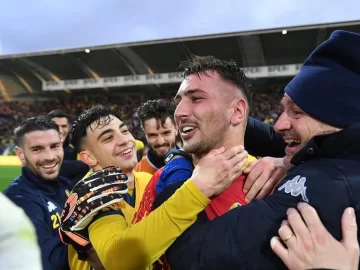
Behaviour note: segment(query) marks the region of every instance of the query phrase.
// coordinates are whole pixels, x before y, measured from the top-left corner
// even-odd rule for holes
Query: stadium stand
[[[360,21],[353,21],[316,25],[311,25],[287,28],[287,34],[283,35],[280,29],[274,29],[235,33],[230,33],[174,39],[102,46],[20,54],[16,55],[0,55],[0,171],[6,180],[8,170],[10,180],[20,169],[6,166],[19,165],[16,157],[8,156],[13,154],[12,149],[14,145],[13,129],[25,118],[37,115],[46,115],[50,110],[59,109],[67,113],[73,119],[83,110],[97,104],[108,105],[120,112],[122,117],[128,124],[131,131],[136,138],[145,142],[136,114],[137,107],[144,101],[154,98],[172,98],[178,87],[178,83],[156,83],[139,85],[135,83],[130,86],[103,87],[75,90],[67,88],[49,91],[44,88],[44,84],[62,81],[75,81],[79,79],[93,81],[104,77],[128,76],[128,79],[136,81],[138,74],[153,77],[161,73],[177,73],[180,62],[189,58],[190,54],[203,55],[213,55],[220,59],[233,59],[250,74],[252,72],[254,96],[250,115],[268,123],[274,123],[281,109],[278,102],[284,87],[294,74],[257,76],[257,67],[266,67],[284,71],[286,65],[297,65],[303,62],[313,49],[328,37],[336,28],[360,33]],[[5,162],[2,155],[7,155]],[[87,54],[84,49],[89,49]]]

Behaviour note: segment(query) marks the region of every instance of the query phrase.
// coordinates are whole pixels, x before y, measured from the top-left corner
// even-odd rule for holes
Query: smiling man
[[[44,117],[35,117],[25,120],[15,131],[15,139],[17,144],[15,151],[23,166],[21,175],[11,183],[11,185],[3,192],[7,197],[24,210],[34,225],[36,230],[38,241],[41,251],[43,268],[46,270],[59,269],[68,269],[67,254],[67,247],[62,244],[58,233],[58,229],[60,225],[60,215],[64,204],[67,198],[67,193],[72,189],[73,185],[72,181],[59,176],[59,172],[63,159],[63,149],[61,139],[57,125]]]
[[[135,171],[144,171],[153,174],[165,165],[164,160],[167,153],[172,149],[176,148],[176,137],[178,133],[175,124],[174,115],[175,107],[174,103],[164,99],[159,99],[157,100],[149,100],[139,107],[138,112],[138,116],[140,120],[142,128],[145,134],[149,148],[147,155],[143,157],[135,167]]]
[[[185,269],[288,269],[272,251],[270,245],[270,238],[277,233],[281,224],[300,202],[307,202],[316,209],[324,225],[335,239],[341,240],[341,228],[340,220],[344,210],[348,207],[356,207],[360,202],[360,146],[359,142],[360,130],[360,94],[359,90],[360,78],[360,34],[343,31],[336,31],[312,53],[305,62],[300,71],[286,87],[282,103],[284,110],[274,126],[275,130],[281,133],[287,144],[284,162],[291,169],[271,195],[262,200],[254,200],[242,207],[238,207],[219,217],[204,224],[196,223],[177,239],[167,253],[167,258],[174,270]],[[180,123],[180,127],[192,127],[194,131],[184,138],[184,143],[195,144],[197,139],[207,135],[201,133],[201,129],[194,117],[186,121],[185,116],[191,111],[183,105],[181,100],[176,111],[176,118],[184,117],[184,123]],[[295,245],[297,240],[290,228],[279,230],[280,239],[288,246]],[[197,102],[199,95],[195,95],[191,102]],[[191,79],[185,78],[184,84],[189,84]],[[186,96],[183,92],[182,98]]]
[[[102,211],[94,218],[89,226],[80,233],[90,241],[100,260],[105,269],[144,269],[156,261],[179,235],[195,221],[198,213],[204,209],[208,203],[208,198],[223,191],[242,172],[242,168],[247,160],[247,154],[242,147],[238,146],[228,150],[221,149],[216,153],[211,153],[202,162],[194,172],[192,180],[184,184],[175,195],[147,217],[136,224],[131,225],[135,212],[139,206],[145,187],[152,176],[146,172],[133,172],[137,161],[135,146],[135,140],[124,123],[116,112],[104,107],[94,107],[83,112],[74,123],[71,131],[72,143],[79,152],[82,160],[92,168],[95,172],[110,166],[118,166],[128,177],[128,194],[124,195],[124,200],[113,206],[107,211]],[[69,262],[72,269],[89,269],[89,264],[78,259],[78,255],[73,247],[79,247],[79,238],[68,239],[67,243],[74,246],[69,248]],[[79,255],[89,251],[77,248]],[[77,203],[76,208],[86,207]],[[219,177],[220,173],[224,177]]]

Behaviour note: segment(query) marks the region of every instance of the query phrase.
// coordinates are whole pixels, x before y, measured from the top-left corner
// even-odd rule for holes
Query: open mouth
[[[129,154],[132,153],[132,149],[128,149],[124,151],[119,153],[118,155],[120,155],[124,156]]]
[[[194,130],[195,128],[196,127],[188,126],[183,126],[185,127],[181,127],[181,133],[183,134],[187,134]]]
[[[51,164],[43,165],[42,168],[46,169],[50,169],[55,168],[55,167],[57,164],[58,163],[55,163]]]
[[[288,145],[288,147],[295,147],[300,145],[301,143],[301,141],[299,140],[285,140],[285,141]]]

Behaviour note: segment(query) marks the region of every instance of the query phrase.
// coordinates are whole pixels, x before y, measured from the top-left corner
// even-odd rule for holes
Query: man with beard
[[[45,117],[40,116],[27,119],[15,130],[15,139],[17,144],[15,152],[22,164],[22,171],[20,176],[11,183],[4,193],[8,198],[25,211],[34,225],[37,235],[39,246],[41,250],[42,263],[44,270],[63,269],[68,269],[67,252],[67,247],[63,245],[59,237],[58,231],[60,224],[60,215],[68,194],[71,190],[73,186],[72,181],[59,176],[59,172],[63,159],[63,151],[61,139],[57,125]]]
[[[247,205],[236,208],[210,222],[198,223],[191,227],[177,239],[167,253],[167,257],[173,269],[287,269],[272,251],[270,245],[270,239],[278,230],[282,221],[293,212],[299,202],[307,202],[316,209],[325,226],[336,240],[341,240],[341,231],[340,220],[345,208],[354,207],[360,203],[360,174],[358,169],[360,165],[360,145],[358,139],[360,135],[360,96],[358,88],[360,81],[360,54],[358,49],[360,45],[360,35],[344,31],[335,31],[328,40],[315,49],[307,59],[300,71],[286,87],[282,103],[284,110],[275,125],[275,130],[281,134],[287,144],[284,163],[290,170],[274,192],[263,200],[254,200]],[[197,146],[201,149],[202,145],[197,145],[198,138],[202,135],[201,128],[194,119],[198,119],[207,108],[196,105],[209,97],[210,86],[206,87],[207,79],[216,83],[218,76],[214,75],[210,77],[200,74],[201,81],[196,74],[185,79],[177,95],[178,103],[175,115],[183,135],[184,142],[190,148]],[[290,246],[296,243],[296,237],[290,228],[286,227],[278,232],[284,244]]]
[[[203,210],[208,202],[208,198],[223,191],[241,172],[243,167],[247,160],[247,155],[242,146],[237,146],[226,151],[222,149],[213,152],[208,155],[193,173],[193,179],[183,186],[174,197],[139,223],[131,225],[134,214],[138,207],[146,185],[151,178],[150,174],[143,172],[134,172],[134,168],[137,162],[135,147],[135,140],[129,131],[125,123],[120,120],[119,116],[116,112],[104,107],[94,107],[83,112],[74,123],[71,132],[72,143],[79,152],[81,159],[93,169],[95,173],[109,166],[118,166],[127,177],[128,192],[120,203],[98,214],[91,224],[83,230],[74,232],[62,222],[61,231],[66,243],[72,245],[69,249],[69,262],[71,269],[88,269],[90,264],[79,259],[75,249],[81,256],[90,250],[79,249],[79,237],[70,238],[66,235],[81,234],[81,242],[91,243],[105,269],[143,269],[153,263],[171,244],[178,236],[196,220],[197,213]],[[74,208],[79,209],[83,206],[78,199]],[[89,204],[84,208],[88,209],[93,206]],[[66,210],[62,217],[66,218],[67,214]],[[96,214],[99,209],[95,209],[93,214]],[[86,220],[88,216],[79,218]],[[87,185],[86,180],[83,185]]]
[[[164,99],[160,99],[156,100],[149,100],[139,107],[137,112],[140,120],[141,126],[145,134],[149,148],[147,155],[143,157],[135,167],[135,171],[144,171],[153,174],[159,169],[163,167],[165,155],[172,149],[176,148],[176,137],[178,133],[175,125],[174,116],[175,107],[173,103]]]

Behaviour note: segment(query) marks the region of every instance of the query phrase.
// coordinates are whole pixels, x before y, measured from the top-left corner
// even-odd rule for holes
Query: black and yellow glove
[[[128,192],[127,187],[127,176],[119,168],[111,166],[113,167],[107,167],[94,173],[88,177],[78,182],[74,187],[65,203],[65,205],[61,215],[61,224],[59,232],[62,242],[66,244],[71,244],[78,253],[89,250],[92,246],[89,240],[87,227],[100,210],[123,200],[123,196]]]

